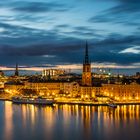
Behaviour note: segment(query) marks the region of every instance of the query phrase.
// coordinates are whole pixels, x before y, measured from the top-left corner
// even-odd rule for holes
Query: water
[[[53,107],[42,107],[31,105],[17,105],[7,101],[6,102],[0,101],[0,140],[140,140],[140,105],[120,106],[116,108],[118,109],[113,109],[109,107],[101,106],[97,107],[72,105],[57,105]]]

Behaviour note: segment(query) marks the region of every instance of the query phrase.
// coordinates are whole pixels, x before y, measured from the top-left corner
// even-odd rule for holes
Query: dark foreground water
[[[0,101],[0,140],[140,140],[140,105],[120,106],[116,108],[118,109],[114,109],[107,107],[95,107],[85,106],[61,105],[53,107],[42,107],[31,105],[17,105],[10,102],[6,102]]]

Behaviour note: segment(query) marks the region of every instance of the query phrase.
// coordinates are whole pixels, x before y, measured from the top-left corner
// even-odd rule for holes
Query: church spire
[[[86,42],[85,55],[85,62],[83,63],[88,64],[89,64],[89,60],[88,51],[88,44],[86,40]]]
[[[91,65],[89,61],[88,48],[88,44],[86,40],[85,54],[85,56],[83,66],[82,80],[82,85],[91,86],[92,84],[92,80],[91,69]]]
[[[15,76],[19,76],[18,67],[18,63],[16,63]]]

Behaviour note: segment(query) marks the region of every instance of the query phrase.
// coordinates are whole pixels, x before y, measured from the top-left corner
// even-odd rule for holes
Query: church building
[[[80,87],[81,91],[80,89],[81,97],[84,98],[88,98],[92,96],[92,79],[91,66],[91,62],[89,60],[88,48],[88,44],[86,41],[85,53],[85,57],[83,62],[83,66],[82,79],[82,83]]]

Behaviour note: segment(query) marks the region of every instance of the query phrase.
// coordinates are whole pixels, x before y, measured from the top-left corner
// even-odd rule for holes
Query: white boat
[[[108,103],[107,105],[113,108],[117,108],[117,105],[113,103]]]
[[[31,104],[46,105],[53,105],[55,102],[56,101],[52,98],[47,98],[39,97],[35,98],[29,97],[16,97],[18,96],[14,97],[13,96],[12,101],[13,103],[22,104]]]

